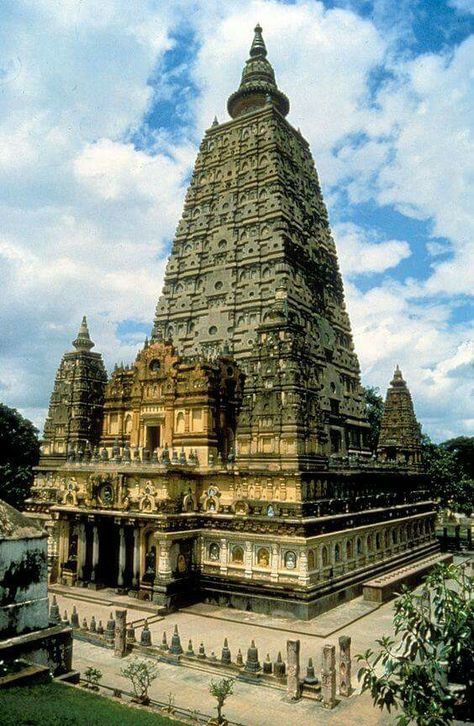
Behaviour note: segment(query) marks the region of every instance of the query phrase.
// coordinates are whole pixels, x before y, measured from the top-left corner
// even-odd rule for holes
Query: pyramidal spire
[[[86,316],[83,316],[82,320],[77,337],[73,342],[73,346],[79,351],[88,351],[92,349],[96,344],[91,340],[88,328]]]
[[[393,378],[390,385],[395,386],[406,385],[406,383],[403,378],[402,373],[398,364],[397,363],[394,373]]]
[[[269,100],[276,109],[285,117],[289,111],[289,100],[277,87],[274,70],[267,58],[267,51],[262,32],[262,28],[258,23],[254,30],[254,36],[248,59],[244,67],[239,89],[229,97],[227,106],[230,116],[234,118],[259,109],[267,105]]]
[[[251,47],[250,52],[250,56],[253,58],[257,56],[266,57],[267,55],[267,50],[263,39],[262,32],[262,28],[258,22],[254,30],[254,38]]]
[[[381,421],[379,439],[377,449],[379,459],[386,462],[393,461],[411,466],[418,466],[421,461],[421,429],[416,417],[410,392],[397,363],[386,397],[383,415]]]

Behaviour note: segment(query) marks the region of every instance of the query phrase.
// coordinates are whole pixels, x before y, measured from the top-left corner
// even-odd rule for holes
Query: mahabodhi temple
[[[288,121],[289,99],[277,86],[259,25],[238,88],[228,100],[229,121],[212,123],[202,141],[171,252],[151,334],[132,365],[117,367],[108,378],[100,353],[95,353],[85,317],[70,352],[65,353],[57,373],[44,432],[42,456],[26,511],[48,526],[50,580],[92,588],[111,587],[170,608],[205,600],[236,608],[307,619],[361,593],[363,581],[436,553],[435,511],[421,466],[421,435],[408,388],[398,367],[390,384],[376,456],[368,447],[369,426],[334,242],[309,144]]]

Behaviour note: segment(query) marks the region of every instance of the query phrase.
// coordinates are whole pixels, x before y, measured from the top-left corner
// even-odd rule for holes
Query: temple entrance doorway
[[[146,448],[151,452],[160,447],[161,433],[161,427],[158,425],[147,425],[146,430]]]
[[[117,587],[119,544],[119,529],[112,519],[103,519],[99,526],[99,560],[97,578],[98,583],[107,587]]]

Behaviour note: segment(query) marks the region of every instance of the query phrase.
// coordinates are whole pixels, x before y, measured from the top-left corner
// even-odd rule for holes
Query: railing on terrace
[[[195,709],[189,709],[175,704],[173,698],[167,703],[150,697],[147,706],[157,709],[161,714],[176,717],[184,718],[196,724],[208,724],[213,717],[208,714],[203,713]],[[101,683],[97,685],[98,691],[95,689],[100,695],[101,690],[105,692],[104,695],[118,699],[126,699],[130,701],[135,698],[135,694],[124,689],[110,686]],[[226,718],[227,726],[245,726],[243,723],[231,721]],[[81,677],[79,682],[86,687],[89,683],[89,681]]]

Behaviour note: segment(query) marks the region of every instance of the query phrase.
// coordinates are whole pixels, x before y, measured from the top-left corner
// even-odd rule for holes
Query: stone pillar
[[[227,574],[227,541],[224,537],[220,541],[220,574]]]
[[[137,587],[139,583],[140,573],[140,546],[139,542],[140,538],[140,532],[138,527],[135,527],[133,531],[133,558],[132,571],[133,569],[132,583],[133,587]]]
[[[299,562],[298,582],[301,584],[308,584],[309,580],[308,569],[308,559],[307,552],[303,550],[300,554],[298,564]]]
[[[271,580],[277,582],[279,577],[278,573],[279,565],[279,548],[277,544],[272,544],[271,549]]]
[[[84,578],[84,569],[86,561],[87,547],[87,535],[85,523],[81,522],[79,525],[78,534],[78,541],[77,564],[77,577],[78,581],[82,581]]]
[[[158,575],[162,578],[166,579],[171,577],[170,552],[171,542],[167,540],[159,540],[159,545]]]
[[[339,636],[339,673],[340,677],[339,686],[339,694],[342,696],[350,696],[352,691],[351,682],[351,638],[348,636]]]
[[[60,522],[58,555],[59,563],[59,573],[61,577],[62,572],[62,568],[64,564],[68,558],[69,544],[69,522],[65,520]]]
[[[123,526],[120,526],[119,531],[119,551],[118,570],[117,583],[119,588],[122,588],[124,584],[124,573],[126,557],[126,552],[125,531]]]
[[[127,609],[117,609],[115,612],[115,624],[114,647],[114,656],[121,658],[125,656],[127,652],[126,635],[126,623]]]
[[[244,560],[244,564],[245,568],[244,573],[245,578],[252,578],[252,543],[249,541],[245,542]]]
[[[300,677],[300,639],[296,640],[287,640],[287,697],[292,700],[297,700],[301,697]]]
[[[91,581],[96,583],[97,574],[97,570],[99,559],[99,535],[98,528],[97,524],[94,524],[93,529],[92,555]]]
[[[321,678],[321,695],[323,708],[333,709],[336,704],[336,682],[335,659],[335,646],[327,644],[323,648]]]

